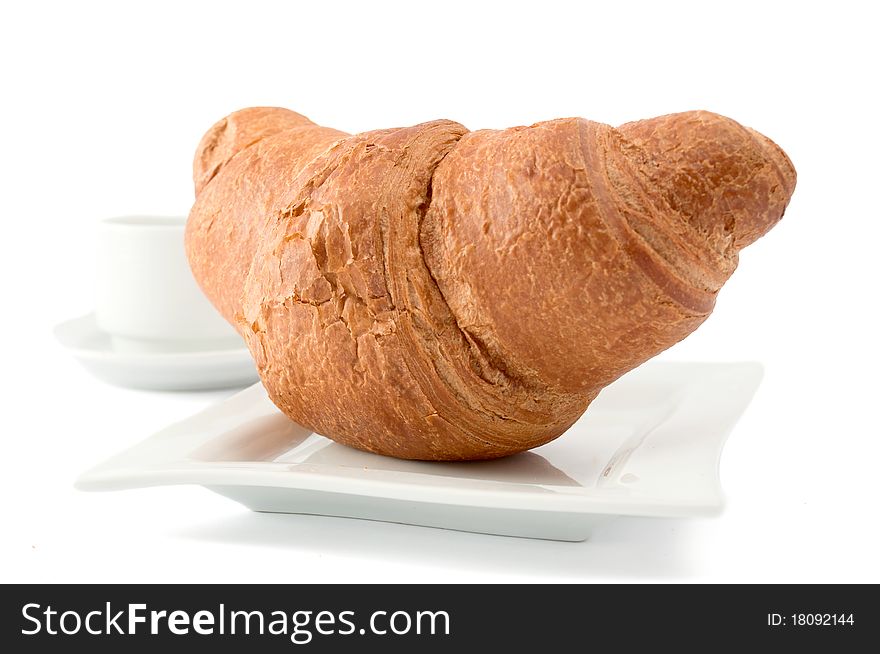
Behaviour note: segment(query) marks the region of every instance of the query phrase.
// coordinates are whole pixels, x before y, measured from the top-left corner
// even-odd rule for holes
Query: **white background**
[[[878,20],[870,3],[560,3],[544,0],[531,3],[436,2],[403,4],[307,2],[173,3],[4,3],[0,14],[2,243],[3,359],[0,581],[512,581],[517,580],[880,581],[878,510],[877,340],[878,172]],[[726,114],[768,135],[785,148],[799,171],[798,187],[785,218],[769,235],[743,253],[740,268],[721,293],[715,314],[702,328],[663,357],[684,360],[760,360],[767,372],[755,399],[728,441],[721,466],[728,510],[715,520],[618,520],[582,544],[542,542],[319,517],[257,515],[200,488],[166,488],[91,495],[72,490],[72,480],[84,469],[226,394],[151,394],[114,388],[92,379],[51,340],[52,324],[92,310],[95,221],[118,213],[186,213],[192,200],[190,168],[194,147],[207,127],[230,111],[250,105],[282,105],[349,132],[448,117],[474,128],[503,127],[573,114],[613,124],[675,111],[703,108]]]

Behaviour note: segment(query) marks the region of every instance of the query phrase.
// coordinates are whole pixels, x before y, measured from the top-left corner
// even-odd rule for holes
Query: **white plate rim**
[[[663,498],[639,497],[637,493],[611,498],[574,492],[535,492],[535,487],[525,486],[523,491],[486,488],[475,492],[472,484],[458,488],[452,485],[426,482],[411,484],[359,475],[330,474],[306,463],[279,463],[253,462],[231,463],[186,461],[182,453],[199,445],[174,434],[175,430],[185,432],[187,422],[209,414],[217,405],[174,424],[81,475],[75,485],[82,490],[116,490],[151,486],[193,484],[209,487],[226,486],[266,487],[316,491],[333,494],[364,496],[379,499],[526,511],[658,517],[716,516],[723,507],[724,496],[719,475],[721,454],[728,435],[753,395],[762,376],[762,365],[752,362],[717,364],[662,362],[650,362],[645,368],[654,370],[662,366],[685,366],[708,373],[692,385],[689,409],[683,416],[674,414],[659,427],[654,437],[663,438],[663,432],[674,432],[681,427],[679,420],[694,419],[694,412],[713,404],[705,401],[718,387],[712,380],[737,378],[751,388],[732,409],[733,416],[722,429],[707,435],[701,444],[700,456],[707,473],[713,475],[714,491],[688,501],[678,498],[673,502]],[[176,438],[175,447],[167,449],[164,462],[147,464],[139,458],[138,449],[162,439]],[[225,400],[222,404],[239,403],[246,404],[265,392],[258,383]]]

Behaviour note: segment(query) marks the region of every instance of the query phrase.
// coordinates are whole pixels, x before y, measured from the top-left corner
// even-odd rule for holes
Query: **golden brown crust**
[[[235,112],[215,123],[204,136],[198,146],[193,165],[193,174],[197,197],[206,184],[239,152],[276,133],[301,126],[315,126],[305,117],[288,109],[269,107],[254,107]]]
[[[238,112],[223,123],[230,134],[215,126],[200,145],[194,166],[198,197],[188,224],[187,247],[194,273],[209,297],[245,337],[272,400],[295,421],[348,445],[404,458],[457,460],[498,457],[540,445],[565,432],[606,384],[692,332],[710,314],[719,288],[736,267],[738,249],[758,238],[780,218],[794,188],[794,169],[778,145],[726,118],[705,112],[677,114],[614,128],[574,117],[500,131],[471,132],[446,120],[350,136],[317,126],[292,111],[256,109]]]
[[[226,319],[233,323],[240,310],[245,279],[257,247],[262,239],[269,221],[289,203],[290,182],[309,161],[347,135],[339,131],[317,126],[298,114],[286,110],[259,108],[237,112],[216,124],[202,140],[197,151],[194,166],[198,199],[191,211],[186,230],[187,252],[194,275],[207,295]],[[210,177],[200,189],[200,180],[209,177],[204,171],[210,171]]]

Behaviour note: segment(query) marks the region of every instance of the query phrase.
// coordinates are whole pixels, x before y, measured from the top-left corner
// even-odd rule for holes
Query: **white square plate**
[[[585,540],[598,522],[611,516],[679,517],[716,515],[724,503],[718,476],[719,459],[725,439],[757,388],[763,371],[757,363],[720,364],[648,362],[605,389],[581,419],[563,437],[532,451],[493,461],[462,463],[405,461],[362,452],[335,443],[294,424],[273,405],[259,383],[183,421],[176,423],[82,475],[76,485],[83,490],[111,490],[173,484],[198,484],[229,497],[256,511],[315,514],[378,520],[485,533],[560,540]]]

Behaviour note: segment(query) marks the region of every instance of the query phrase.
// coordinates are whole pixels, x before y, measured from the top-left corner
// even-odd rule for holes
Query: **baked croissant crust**
[[[200,142],[193,167],[197,198],[187,224],[186,248],[194,275],[209,298],[245,339],[272,401],[294,421],[343,444],[395,457],[432,460],[489,459],[533,448],[558,437],[581,415],[603,387],[691,333],[711,312],[719,289],[736,267],[739,251],[769,230],[782,216],[795,187],[796,173],[785,153],[768,138],[725,117],[699,110],[614,127],[574,117],[524,127],[471,132],[448,119],[352,135],[316,125],[296,112],[277,108],[253,108],[234,113],[213,126]]]

